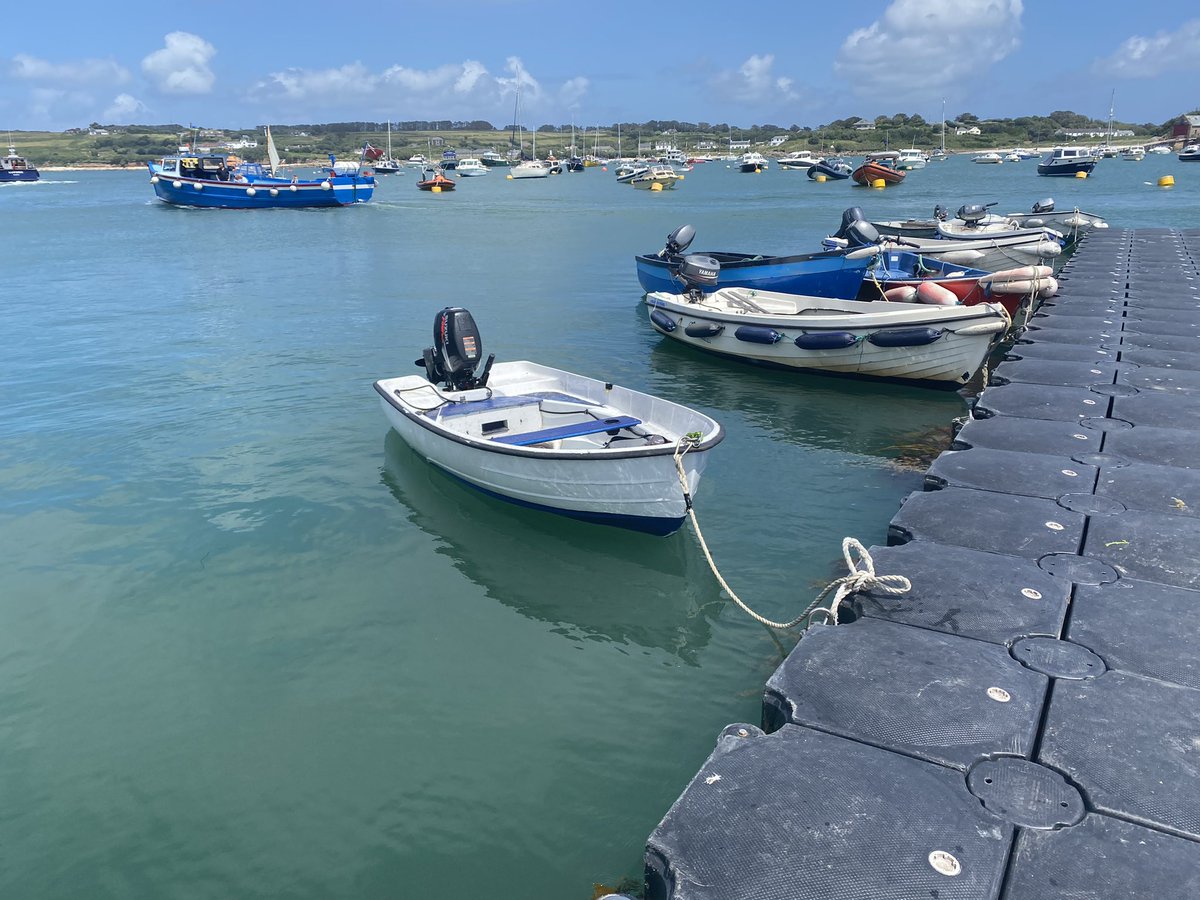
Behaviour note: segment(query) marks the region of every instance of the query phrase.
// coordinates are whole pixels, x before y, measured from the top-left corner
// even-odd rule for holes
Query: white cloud
[[[122,93],[116,96],[108,108],[101,114],[100,121],[106,124],[132,124],[137,122],[148,110],[144,103],[127,93]]]
[[[508,123],[516,90],[520,86],[524,123],[529,126],[537,115],[551,115],[578,102],[591,85],[585,77],[570,78],[555,89],[546,89],[525,67],[517,56],[506,59],[503,74],[493,75],[479,60],[468,60],[423,70],[396,65],[375,73],[357,62],[337,68],[314,70],[295,68],[271,73],[250,88],[248,97],[260,106],[273,108],[266,117],[288,115],[315,117],[344,111],[346,97],[365,102],[373,115],[394,117],[401,110],[405,118],[476,119],[483,110],[491,111],[491,119]]]
[[[172,32],[164,37],[165,48],[154,51],[142,60],[142,70],[158,89],[167,94],[205,94],[210,92],[215,81],[215,76],[208,64],[216,53],[215,48],[201,37],[185,32]]]
[[[774,56],[770,54],[750,56],[736,71],[722,71],[712,79],[712,87],[725,98],[736,102],[757,104],[792,101],[799,98],[792,79],[773,74]]]
[[[334,69],[312,70],[293,68],[271,74],[263,81],[255,85],[253,92],[267,97],[293,101],[316,102],[331,100],[340,96],[369,94],[376,86],[379,79],[370,75],[360,63],[354,63]]]
[[[1097,60],[1092,67],[1096,74],[1130,78],[1153,78],[1169,72],[1200,69],[1200,20],[1190,20],[1174,32],[1160,32],[1153,37],[1132,36],[1124,41],[1110,57]]]
[[[561,86],[558,91],[559,101],[565,108],[577,108],[590,87],[590,81],[584,77],[571,78]]]
[[[1020,42],[1022,0],[894,0],[879,19],[849,35],[840,47],[834,68],[856,94],[891,101],[929,99],[943,96],[948,90],[975,79],[1016,50]]]
[[[89,84],[98,81],[114,84],[123,84],[129,80],[129,72],[113,60],[87,59],[63,63],[54,63],[19,53],[13,59],[10,71],[13,77],[21,79],[61,85],[80,84]]]

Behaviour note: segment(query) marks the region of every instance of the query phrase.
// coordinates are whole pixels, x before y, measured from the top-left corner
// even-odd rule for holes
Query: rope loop
[[[823,616],[826,624],[838,624],[839,608],[845,597],[855,592],[877,589],[893,594],[902,594],[912,589],[910,579],[900,575],[876,575],[873,560],[865,546],[855,538],[844,537],[841,552],[850,573],[831,582],[801,614],[789,622],[775,622],[754,611],[732,589],[720,572],[700,528],[695,512],[682,460],[684,455],[695,445],[690,436],[679,439],[674,452],[674,460],[684,499],[687,513],[703,552],[713,574],[722,588],[739,608],[761,624],[777,629],[790,629],[804,622],[806,629],[814,624],[813,617]],[[835,596],[828,607],[821,606],[822,602],[833,591]]]

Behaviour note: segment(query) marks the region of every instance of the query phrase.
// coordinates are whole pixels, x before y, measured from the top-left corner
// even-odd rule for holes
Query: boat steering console
[[[464,391],[485,387],[495,358],[494,354],[489,355],[481,373],[477,377],[476,369],[482,356],[482,343],[478,328],[470,312],[464,308],[446,307],[436,314],[434,322],[434,346],[425,349],[422,358],[415,361],[416,366],[425,369],[427,380],[434,384],[444,384],[447,389]]]

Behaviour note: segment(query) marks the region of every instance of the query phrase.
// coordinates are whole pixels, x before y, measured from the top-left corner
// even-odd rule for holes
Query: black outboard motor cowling
[[[946,221],[949,215],[948,209],[943,204],[936,204],[934,210],[934,218],[939,221]]]
[[[436,314],[434,324],[434,346],[425,349],[422,359],[416,360],[416,366],[425,368],[427,380],[435,384],[444,383],[447,388],[454,390],[469,390],[486,386],[487,381],[495,354],[489,356],[482,372],[476,377],[476,368],[482,356],[482,342],[477,326],[470,312],[464,308],[446,307]]]
[[[1055,205],[1053,198],[1045,198],[1045,199],[1035,202],[1032,207],[1032,212],[1036,214],[1048,213],[1054,211]]]
[[[848,248],[856,248],[879,243],[880,237],[878,230],[868,221],[859,206],[846,209],[843,213],[841,226],[833,237],[846,240]]]
[[[684,254],[695,238],[695,230],[693,226],[685,224],[674,230],[667,236],[665,246],[659,254],[660,258],[671,258]]]
[[[849,229],[856,223],[866,221],[865,215],[860,207],[851,207],[843,211],[840,229],[834,234],[834,237],[841,238],[847,238]]]
[[[995,202],[987,204],[971,204],[961,206],[956,213],[956,217],[964,221],[969,225],[977,225],[984,219],[987,214],[987,210],[996,204]]]

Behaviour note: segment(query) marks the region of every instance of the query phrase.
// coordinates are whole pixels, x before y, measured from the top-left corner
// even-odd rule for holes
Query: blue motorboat
[[[375,187],[375,177],[355,162],[340,162],[331,156],[329,166],[322,168],[317,176],[304,179],[274,175],[274,169],[258,163],[232,163],[224,153],[191,156],[169,156],[156,163],[149,163],[150,181],[158,198],[172,205],[194,207],[248,209],[322,207],[344,206],[370,201]]]
[[[808,168],[807,174],[810,179],[816,180],[819,175],[831,180],[841,180],[849,178],[853,170],[850,165],[839,160],[827,160],[816,163]]]
[[[29,163],[24,157],[17,154],[15,147],[10,147],[8,155],[0,159],[0,183],[7,182],[33,182],[39,180],[40,174],[37,168]]]
[[[868,266],[877,252],[877,247],[864,247],[848,251],[843,249],[787,256],[718,251],[689,254],[689,258],[707,257],[719,263],[716,288],[743,287],[812,296],[851,299],[858,295]],[[685,289],[678,275],[685,254],[695,235],[694,227],[685,225],[671,232],[661,252],[636,256],[637,274],[640,285],[647,293],[660,292],[682,293]]]

